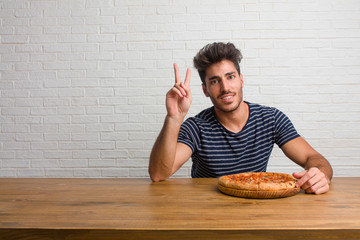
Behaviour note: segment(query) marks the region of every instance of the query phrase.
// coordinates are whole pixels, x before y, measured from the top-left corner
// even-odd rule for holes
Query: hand
[[[186,77],[184,83],[182,82],[181,81],[179,70],[177,65],[175,62],[174,66],[175,78],[175,85],[170,89],[166,95],[166,105],[168,116],[173,117],[180,117],[184,118],[188,111],[190,107],[192,99],[192,97],[189,85],[190,85],[191,73],[190,69],[188,68],[186,73]]]
[[[321,194],[326,192],[329,191],[330,187],[330,181],[326,175],[316,167],[313,167],[308,170],[305,170],[301,172],[297,173],[293,173],[293,176],[298,179],[296,185],[300,187],[307,193]]]

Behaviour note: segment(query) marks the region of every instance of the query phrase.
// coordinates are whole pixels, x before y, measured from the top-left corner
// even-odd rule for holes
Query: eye
[[[218,84],[219,82],[219,80],[215,80],[217,79],[213,80],[209,83],[212,85]]]
[[[231,75],[227,78],[232,79],[236,78],[235,77],[235,75]]]

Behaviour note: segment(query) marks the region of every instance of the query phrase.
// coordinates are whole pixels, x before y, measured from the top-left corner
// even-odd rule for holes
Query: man
[[[239,64],[242,58],[241,52],[231,43],[211,43],[202,48],[194,58],[194,65],[198,71],[201,79],[204,94],[212,100],[213,107],[204,110],[194,117],[189,118],[183,122],[191,104],[192,98],[190,87],[190,69],[187,69],[185,80],[181,82],[178,66],[174,63],[175,84],[168,92],[166,96],[166,104],[167,114],[164,125],[153,147],[150,157],[149,170],[150,176],[153,181],[159,181],[167,179],[173,174],[191,157],[193,161],[192,170],[192,177],[218,177],[225,175],[254,171],[258,172],[265,171],[274,143],[278,145],[287,157],[304,168],[304,171],[292,174],[298,181],[298,185],[308,193],[320,194],[328,191],[332,174],[332,169],[328,161],[308,144],[297,132],[287,116],[277,109],[243,101],[243,91],[244,83]]]

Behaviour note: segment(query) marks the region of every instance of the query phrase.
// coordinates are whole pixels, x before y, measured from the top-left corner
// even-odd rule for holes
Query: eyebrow
[[[221,78],[217,75],[214,76],[208,79],[209,81],[212,80],[219,78]],[[224,75],[227,76],[235,74],[235,72],[229,72]]]

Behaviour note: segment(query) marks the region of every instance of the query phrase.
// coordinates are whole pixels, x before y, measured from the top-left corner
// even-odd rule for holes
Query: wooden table
[[[218,191],[216,185],[218,179],[171,179],[163,182],[153,183],[147,179],[10,179],[0,179],[0,239],[158,239],[232,239],[241,237],[248,239],[360,239],[360,178],[334,178],[329,193],[317,196],[301,192],[293,197],[278,199],[246,199],[228,196]]]

